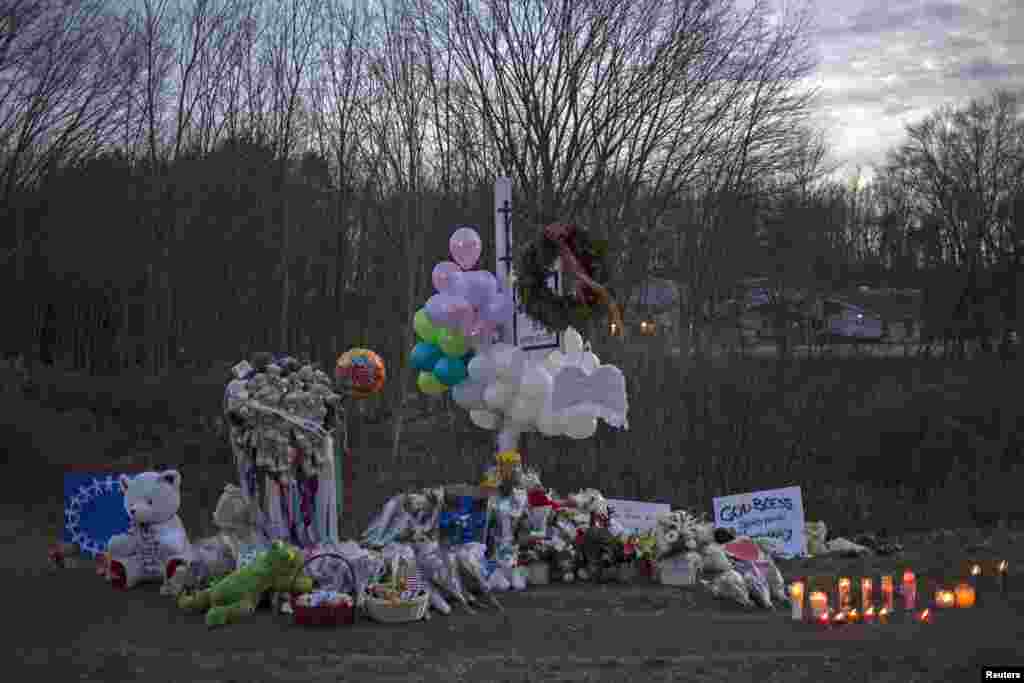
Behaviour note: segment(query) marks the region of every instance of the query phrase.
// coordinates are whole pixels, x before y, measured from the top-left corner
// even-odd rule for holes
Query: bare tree
[[[964,108],[943,107],[919,123],[907,126],[908,141],[890,154],[888,165],[892,172],[898,172],[922,207],[941,219],[941,237],[950,262],[972,268],[992,263],[999,258],[1001,247],[1009,243],[1009,224],[1001,218],[1000,207],[1024,186],[1024,122],[1020,117],[1020,95],[998,90],[989,99],[973,101]]]

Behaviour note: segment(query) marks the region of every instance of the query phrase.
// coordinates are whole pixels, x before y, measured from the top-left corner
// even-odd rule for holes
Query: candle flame
[[[845,577],[839,579],[839,585],[842,587],[849,587],[851,583],[850,579]]]
[[[908,569],[903,574],[903,582],[911,582],[915,580],[915,575],[913,571]]]
[[[981,566],[978,564],[972,564],[970,571],[971,576],[977,576],[981,575]]]
[[[888,616],[889,612],[888,608],[884,607],[883,607],[879,610],[878,615],[881,617]]]
[[[875,611],[874,606],[870,606],[864,611],[864,616],[867,617],[875,616]],[[884,607],[883,610],[884,612]]]
[[[921,612],[919,619],[923,622],[928,621],[930,618],[930,609],[926,609]]]
[[[999,563],[998,568],[999,572],[1004,573],[1006,573],[1008,568],[1008,564],[1007,560],[1003,560]]]

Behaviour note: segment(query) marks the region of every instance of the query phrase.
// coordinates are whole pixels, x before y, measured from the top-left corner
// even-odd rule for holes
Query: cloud
[[[972,98],[988,96],[995,88],[1024,89],[1024,13],[1018,9],[1019,0],[822,0],[815,4],[820,67],[811,82],[820,88],[820,118],[827,122],[835,156],[851,166],[882,162],[887,149],[902,141],[905,125],[918,120],[945,104],[962,105]]]

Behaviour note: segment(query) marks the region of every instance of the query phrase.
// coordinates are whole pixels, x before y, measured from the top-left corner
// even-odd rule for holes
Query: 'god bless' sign
[[[732,529],[739,535],[754,539],[765,538],[770,540],[777,549],[778,554],[791,557],[805,554],[806,548],[801,490],[798,486],[713,498],[714,518],[716,526]]]

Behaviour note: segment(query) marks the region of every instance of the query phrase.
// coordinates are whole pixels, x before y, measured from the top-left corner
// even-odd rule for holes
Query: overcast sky
[[[961,104],[974,97],[983,96],[995,88],[1024,89],[1024,0],[971,0],[967,3],[944,0],[811,0],[816,23],[815,41],[821,62],[814,82],[822,89],[822,116],[828,128],[835,155],[848,163],[847,171],[856,166],[883,162],[885,150],[902,141],[905,123],[917,121],[944,103]]]

